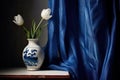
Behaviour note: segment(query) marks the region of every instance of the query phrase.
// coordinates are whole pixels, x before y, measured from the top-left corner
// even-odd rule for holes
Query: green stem
[[[34,32],[35,33],[39,27],[43,20],[44,19],[41,19],[36,28]]]
[[[28,31],[27,28],[26,29],[23,25],[23,29],[27,32]]]
[[[26,33],[27,38],[30,38],[30,33],[27,28],[26,29],[23,25],[23,28]]]

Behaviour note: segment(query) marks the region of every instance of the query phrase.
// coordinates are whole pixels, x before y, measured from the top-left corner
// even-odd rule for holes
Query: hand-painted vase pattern
[[[23,53],[24,61],[26,65],[31,66],[37,66],[38,64],[37,49],[36,51],[36,49],[26,48],[24,52]]]
[[[36,39],[28,39],[28,45],[24,48],[23,53],[23,60],[27,68],[27,70],[36,70],[40,69],[41,66],[43,62],[44,58],[44,54],[41,48],[37,43],[38,40]]]

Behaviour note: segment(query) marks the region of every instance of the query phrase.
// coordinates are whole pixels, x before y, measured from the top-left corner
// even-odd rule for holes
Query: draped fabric
[[[119,6],[120,0],[49,0],[49,6],[52,11],[52,17],[49,21],[48,28],[48,42],[45,48],[45,61],[43,65],[45,67],[50,69],[61,70],[69,71],[72,80],[109,80],[109,75],[113,58],[114,53],[115,35],[117,23],[117,19],[118,13],[116,13],[120,11]]]

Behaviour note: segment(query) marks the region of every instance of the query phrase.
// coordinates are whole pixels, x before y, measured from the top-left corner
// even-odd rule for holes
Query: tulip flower
[[[21,26],[24,24],[24,21],[21,15],[19,14],[16,16],[15,16],[13,21],[16,25]]]
[[[51,14],[50,16],[51,11],[48,7],[47,9],[43,9],[41,13],[41,17],[46,20],[50,19],[52,16]]]

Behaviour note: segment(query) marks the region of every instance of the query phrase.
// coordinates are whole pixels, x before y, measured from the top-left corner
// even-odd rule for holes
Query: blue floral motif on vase
[[[25,64],[29,66],[37,66],[38,64],[38,63],[37,50],[32,48],[30,49],[31,48],[26,48],[23,53],[25,55],[23,56]]]

